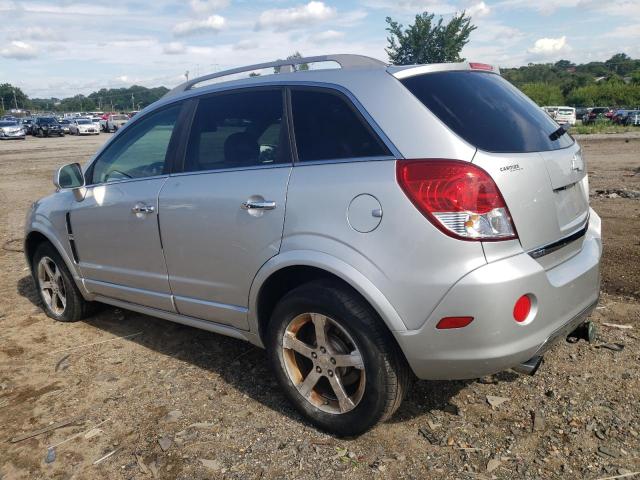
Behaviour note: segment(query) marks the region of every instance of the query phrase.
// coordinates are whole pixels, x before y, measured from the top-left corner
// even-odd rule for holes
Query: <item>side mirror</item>
[[[54,185],[58,190],[65,189],[78,189],[85,186],[85,179],[80,164],[76,163],[68,164],[58,169],[54,177]]]

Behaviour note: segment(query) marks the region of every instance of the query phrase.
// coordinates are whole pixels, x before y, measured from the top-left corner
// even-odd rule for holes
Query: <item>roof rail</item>
[[[367,56],[350,54],[336,54],[334,55],[327,55],[308,57],[289,59],[257,64],[231,69],[202,76],[187,81],[177,86],[164,95],[164,98],[171,97],[191,89],[195,85],[210,80],[240,73],[263,69],[280,67],[280,72],[286,73],[295,71],[294,66],[308,63],[329,62],[335,62],[339,64],[342,69],[375,68],[386,68],[387,64],[379,60]]]

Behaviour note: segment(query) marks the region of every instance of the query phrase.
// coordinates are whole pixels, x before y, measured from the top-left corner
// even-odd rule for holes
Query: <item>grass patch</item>
[[[640,128],[632,126],[625,126],[613,124],[608,120],[599,120],[593,123],[585,125],[581,124],[577,124],[569,130],[571,134],[599,134],[622,133],[636,131],[640,132]]]

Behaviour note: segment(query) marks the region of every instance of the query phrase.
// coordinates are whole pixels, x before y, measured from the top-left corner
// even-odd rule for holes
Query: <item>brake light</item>
[[[469,65],[471,69],[490,71],[492,71],[494,66],[484,63],[470,62]]]
[[[396,170],[397,180],[400,186],[415,206],[429,221],[446,234],[455,238],[466,240],[493,241],[518,238],[507,207],[497,186],[487,172],[469,162],[441,159],[397,161]]]

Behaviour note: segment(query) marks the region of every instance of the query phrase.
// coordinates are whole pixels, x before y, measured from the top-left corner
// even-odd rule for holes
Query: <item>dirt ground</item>
[[[108,135],[89,138],[72,137],[0,142],[0,424],[0,479],[74,478],[78,479],[341,478],[607,478],[640,471],[640,198],[623,198],[610,189],[640,189],[640,138],[615,136],[581,140],[591,178],[592,204],[604,220],[603,299],[591,318],[599,327],[599,339],[593,344],[562,342],[546,355],[544,364],[534,378],[507,372],[475,381],[417,382],[395,418],[356,439],[338,439],[316,431],[288,405],[271,375],[263,351],[233,339],[108,307],[92,318],[73,324],[56,323],[42,313],[20,248],[24,215],[32,201],[53,191],[51,180],[54,167],[73,161],[85,162]],[[10,440],[48,426],[52,430],[14,443]],[[627,325],[627,330],[608,326],[603,323]]]

